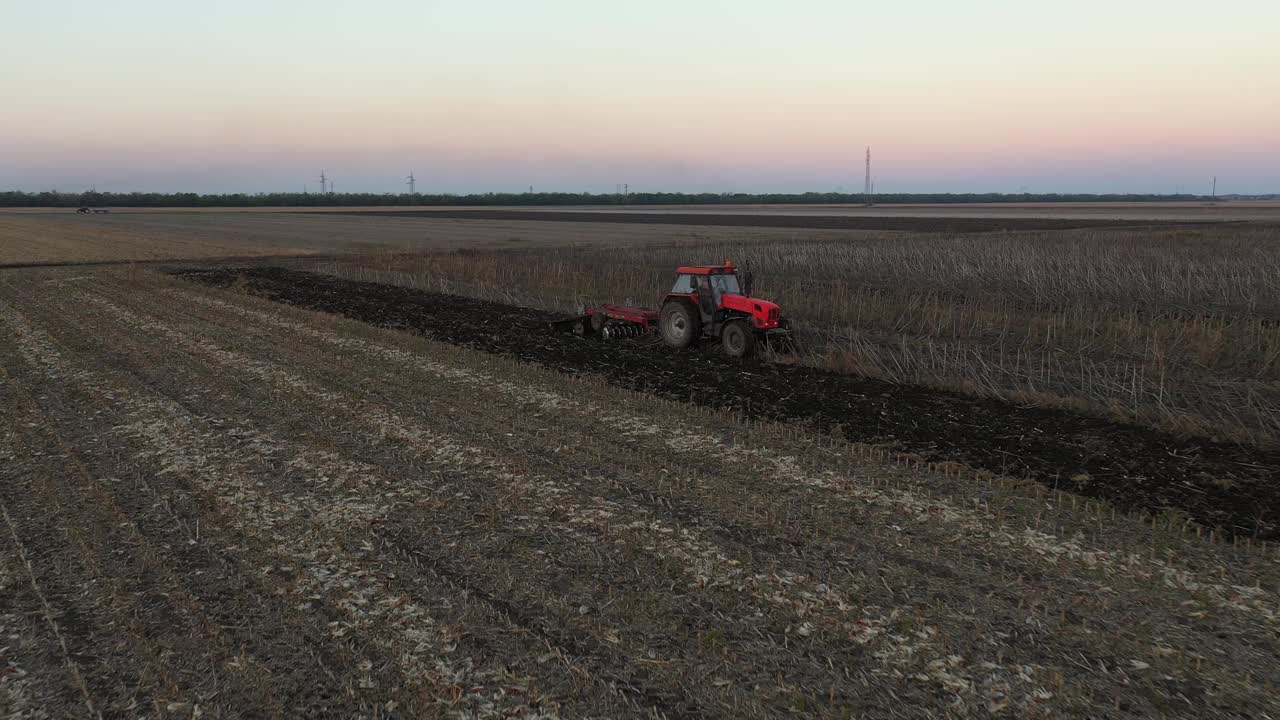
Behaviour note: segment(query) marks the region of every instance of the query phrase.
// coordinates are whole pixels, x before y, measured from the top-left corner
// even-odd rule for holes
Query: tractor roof
[[[708,266],[682,266],[677,268],[677,274],[709,275],[714,274],[730,274],[736,272],[737,268],[729,259],[724,265]]]

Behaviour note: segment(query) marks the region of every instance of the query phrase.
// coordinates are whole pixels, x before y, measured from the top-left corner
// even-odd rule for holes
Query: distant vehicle
[[[82,214],[91,212],[91,209],[87,207],[79,207],[76,212]]]
[[[76,212],[79,213],[89,213],[100,214],[109,213],[112,211],[108,208],[101,208],[79,207]]]

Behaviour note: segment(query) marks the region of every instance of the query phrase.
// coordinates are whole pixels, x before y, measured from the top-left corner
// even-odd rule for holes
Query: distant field
[[[1090,218],[979,216],[957,217],[925,215],[901,216],[890,214],[839,214],[764,212],[715,213],[711,212],[641,211],[559,211],[544,208],[535,210],[403,210],[352,211],[348,213],[365,217],[398,218],[413,217],[429,219],[445,218],[468,220],[512,221],[579,222],[700,226],[726,226],[750,228],[776,228],[915,232],[924,233],[962,233],[1031,230],[1061,230],[1094,227],[1150,225],[1157,221]]]
[[[1046,230],[1169,222],[1254,221],[1271,217],[1280,222],[1280,203],[1238,203],[1205,208],[1189,204],[1138,205],[912,206],[866,208],[842,206],[691,206],[675,208],[411,208],[121,209],[108,215],[79,215],[69,209],[0,211],[0,266],[8,265],[354,253],[469,248],[540,247],[734,241],[861,240],[904,232],[947,233],[1011,230]]]
[[[398,251],[409,252],[435,249],[569,246],[574,245],[632,245],[741,238],[782,243],[831,235],[826,230],[698,227],[660,227],[613,223],[484,221],[422,218],[365,217],[330,214],[212,212],[120,212],[107,215],[80,215],[64,212],[0,213],[0,265],[157,260]]]
[[[1122,203],[1056,203],[924,204],[878,205],[870,208],[859,205],[730,205],[527,206],[487,207],[465,206],[340,207],[204,208],[119,208],[116,213],[344,213],[353,211],[386,212],[526,211],[533,212],[560,212],[694,214],[801,215],[862,217],[1037,218],[1185,221],[1237,221],[1280,222],[1280,201],[1220,201],[1216,202]],[[75,211],[65,208],[0,209],[0,214],[63,214]]]
[[[806,215],[864,217],[968,218],[1027,218],[1168,221],[1241,221],[1280,222],[1280,201],[1223,201],[1218,202],[1138,203],[1054,203],[924,204],[882,205],[870,207],[859,205],[680,206],[662,207],[629,207],[619,210],[592,208],[574,208],[586,211],[623,212],[734,213],[764,215]]]

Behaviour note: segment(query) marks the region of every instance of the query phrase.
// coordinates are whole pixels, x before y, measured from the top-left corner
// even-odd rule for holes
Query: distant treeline
[[[517,206],[785,204],[859,204],[865,201],[865,195],[849,193],[695,193],[657,193],[635,192],[627,194],[555,193],[492,193],[457,195],[452,194],[290,193],[226,194],[168,193],[45,192],[31,193],[13,191],[0,193],[0,207],[68,207],[91,206],[128,207],[307,207],[330,206]],[[874,202],[884,204],[920,203],[1131,202],[1168,201],[1195,201],[1209,198],[1188,194],[1012,194],[988,193],[900,193],[874,195]]]

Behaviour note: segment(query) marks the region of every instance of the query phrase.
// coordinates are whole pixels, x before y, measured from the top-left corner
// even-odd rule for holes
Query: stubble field
[[[378,215],[364,216],[333,213],[164,212],[123,211],[105,215],[81,215],[67,211],[34,213],[0,212],[0,267],[94,263],[150,262],[201,258],[210,260],[365,253],[410,252],[463,248],[558,247],[601,244],[633,246],[680,240],[751,238],[779,243],[834,234],[829,231],[806,229],[687,227],[654,228],[641,224],[406,218]]]
[[[610,383],[607,373],[580,368],[443,331],[415,333],[287,304],[253,278],[273,257],[214,287],[151,269],[106,266],[0,270],[0,633],[0,714],[17,716],[714,717],[1081,717],[1259,717],[1276,714],[1280,662],[1280,554],[1248,536],[1214,537],[1179,513],[1129,514],[1106,502],[961,462],[933,461],[895,443],[830,434],[830,429]],[[663,350],[635,344],[608,349],[605,357],[661,358]],[[467,331],[502,338],[502,319]],[[725,240],[692,236],[677,242],[696,247]],[[723,363],[691,355],[704,375]],[[361,296],[337,294],[332,301],[359,307]]]

